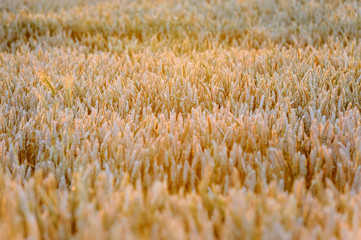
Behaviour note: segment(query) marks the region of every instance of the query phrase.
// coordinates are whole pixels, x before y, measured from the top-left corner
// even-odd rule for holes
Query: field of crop
[[[361,2],[356,0],[234,0],[186,1],[164,0],[155,1],[137,0],[0,0],[0,239],[7,239],[298,239],[361,239],[361,40]]]

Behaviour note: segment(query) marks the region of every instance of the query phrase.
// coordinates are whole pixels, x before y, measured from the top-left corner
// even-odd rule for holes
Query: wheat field
[[[0,0],[0,239],[286,239],[361,239],[361,41],[361,2],[354,0],[234,0],[186,1],[164,0],[155,1],[109,0]]]

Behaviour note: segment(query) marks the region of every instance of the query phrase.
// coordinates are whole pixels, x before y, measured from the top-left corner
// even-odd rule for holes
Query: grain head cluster
[[[0,239],[297,239],[361,239],[361,41],[361,2],[354,0],[233,0],[187,1],[164,0],[154,1],[136,0],[0,0]]]

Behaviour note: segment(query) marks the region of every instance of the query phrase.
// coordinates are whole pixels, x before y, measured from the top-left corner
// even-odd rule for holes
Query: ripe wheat
[[[339,1],[329,0],[186,1],[76,0],[1,0],[0,6],[0,236],[4,239],[296,239],[361,239],[361,78],[361,2],[354,0]]]

